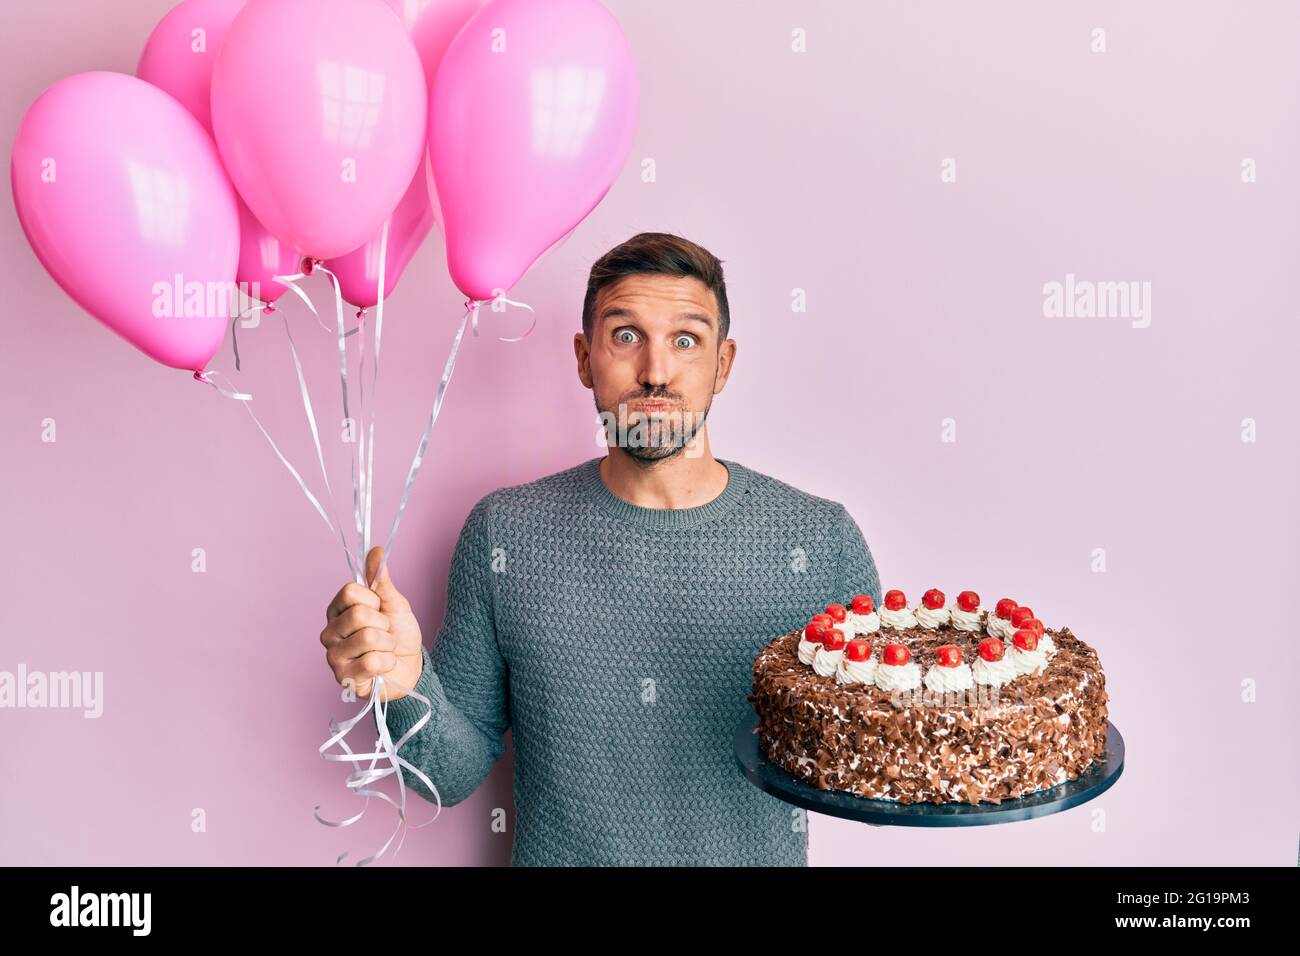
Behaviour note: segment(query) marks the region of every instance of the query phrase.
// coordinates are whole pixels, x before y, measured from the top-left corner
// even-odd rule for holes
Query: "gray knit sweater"
[[[733,732],[751,713],[752,661],[767,641],[800,625],[829,601],[847,602],[858,592],[882,600],[877,570],[862,533],[843,505],[808,493],[732,461],[723,461],[731,476],[722,494],[704,505],[679,510],[646,508],[624,502],[602,482],[596,458],[553,475],[489,493],[476,503],[465,522],[453,555],[445,617],[431,649],[425,651],[417,690],[433,702],[433,717],[400,751],[437,785],[444,807],[465,800],[505,750],[503,735],[512,730],[515,755],[513,865],[807,865],[807,813],[762,792],[741,776],[732,753]],[[391,703],[387,715],[396,740],[426,709],[410,696]],[[427,800],[433,795],[407,770],[404,780]]]

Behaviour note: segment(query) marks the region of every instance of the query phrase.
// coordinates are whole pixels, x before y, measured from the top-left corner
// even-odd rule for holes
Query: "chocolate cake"
[[[999,803],[1075,779],[1104,755],[1108,715],[1105,679],[1096,651],[1066,628],[1046,629],[1030,609],[1005,598],[986,611],[973,591],[963,591],[952,605],[934,588],[913,608],[901,591],[889,591],[878,613],[869,595],[857,595],[848,606],[833,603],[803,627],[771,640],[754,661],[752,703],[758,716],[760,749],[766,759],[818,787],[904,803]]]

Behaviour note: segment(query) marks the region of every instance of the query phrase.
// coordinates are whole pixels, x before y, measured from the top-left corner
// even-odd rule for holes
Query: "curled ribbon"
[[[387,680],[392,687],[413,697],[426,706],[426,712],[395,743],[391,738],[386,719],[387,701],[383,700],[385,677],[375,676],[366,706],[360,712],[341,724],[330,718],[331,738],[318,748],[323,759],[351,763],[354,771],[347,777],[346,786],[366,801],[359,813],[345,820],[335,821],[322,818],[319,803],[313,807],[314,816],[321,824],[334,828],[350,826],[363,818],[372,796],[383,800],[397,811],[398,822],[380,850],[356,863],[358,867],[367,865],[383,856],[400,831],[402,835],[394,852],[394,859],[404,843],[406,829],[426,826],[436,820],[442,809],[440,794],[433,782],[418,768],[398,755],[399,749],[428,722],[432,713],[432,702],[417,691],[404,689],[395,681]],[[437,808],[429,819],[419,824],[409,825],[406,816],[406,786],[400,771],[404,767],[419,778],[434,796]],[[375,721],[379,736],[373,753],[353,753],[346,743],[346,735],[374,708]],[[371,784],[391,775],[397,775],[399,798],[395,801],[383,791],[370,788]],[[335,743],[343,749],[341,754],[326,753]],[[376,767],[380,760],[386,760],[389,766],[382,768]],[[369,767],[361,768],[360,761],[370,759]],[[336,865],[347,855],[345,851],[336,858]]]
[[[503,294],[499,294],[491,301],[504,303],[528,310],[533,314],[529,327],[522,335],[514,337],[497,336],[500,341],[513,342],[521,341],[531,335],[536,325],[537,318],[535,310],[528,304],[510,299]],[[474,301],[475,305],[472,326],[473,335],[478,337],[478,302]]]

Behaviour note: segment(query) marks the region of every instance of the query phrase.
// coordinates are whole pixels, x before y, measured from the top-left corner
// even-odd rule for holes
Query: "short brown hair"
[[[713,292],[718,303],[719,341],[726,339],[729,333],[729,309],[721,261],[705,248],[682,237],[664,233],[644,232],[636,235],[607,252],[592,266],[583,306],[583,331],[590,341],[595,321],[595,303],[599,292],[626,276],[640,274],[657,274],[698,279]]]

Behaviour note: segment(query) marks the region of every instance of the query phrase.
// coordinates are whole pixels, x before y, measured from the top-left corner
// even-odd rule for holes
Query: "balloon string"
[[[368,553],[368,541],[363,529],[365,504],[368,478],[365,466],[367,439],[365,427],[366,411],[365,369],[366,365],[366,337],[364,333],[357,337],[358,347],[358,361],[356,373],[356,379],[359,391],[356,422],[357,451],[359,468],[360,512],[358,516],[357,540],[360,551],[359,558],[363,567]]]
[[[256,426],[281,462],[290,473],[306,497],[326,524],[331,533],[335,532],[334,524],[316,497],[311,491],[298,471],[281,451],[269,433],[252,410],[251,403],[252,395],[224,388],[213,379],[222,373],[214,371],[195,371],[194,376],[195,380],[208,384],[224,396],[241,402]],[[340,530],[340,540],[350,568],[352,559]]]
[[[317,310],[306,292],[296,285],[296,281],[307,277],[307,273],[300,272],[295,274],[282,276],[278,275],[272,276],[274,280],[284,285],[296,294],[306,305],[316,319],[320,327],[325,331],[334,334],[334,330],[325,325],[321,319]],[[359,324],[345,333],[347,338],[359,332],[362,324]],[[315,268],[325,271],[318,264]]]
[[[371,545],[371,526],[376,398],[383,323],[386,276],[386,254],[391,218],[385,221],[381,232],[379,258],[379,267],[376,298],[377,302],[374,329],[374,348],[372,362],[371,411],[369,425],[368,454],[365,483],[366,489],[364,531],[364,554],[368,555]]]
[[[295,345],[287,317],[281,315],[295,370],[306,417],[310,428],[322,476],[325,485],[331,512],[335,510],[334,497],[323,455],[319,431],[301,361]],[[363,581],[363,571],[356,566],[342,529],[344,524],[340,523],[338,529],[339,538],[346,557],[350,573],[357,582]]]
[[[237,329],[241,321],[259,312],[263,312],[269,316],[277,311],[273,303],[264,304],[256,303],[240,313],[232,320],[231,333],[232,350],[236,371],[242,371],[242,368],[237,338]]]
[[[313,270],[314,260],[307,259],[303,271],[290,275],[274,275],[273,280],[283,285],[301,299],[320,323],[319,314],[311,299],[304,290],[297,285],[297,280],[305,278]],[[346,537],[343,531],[344,524],[340,522],[339,533],[344,545],[349,571],[357,583],[364,583],[364,556],[358,561],[346,543]],[[341,301],[336,290],[338,312],[340,353],[344,352],[344,338],[358,330],[360,326],[347,333],[343,333],[342,324]],[[316,432],[314,417],[311,413],[309,397],[300,371],[299,378],[304,404],[312,424],[313,434]],[[348,396],[346,372],[346,364],[342,366],[344,418],[348,419]],[[354,512],[357,500],[356,474],[354,461],[353,480],[353,492]],[[332,275],[324,266],[315,265],[314,268]],[[290,346],[296,357],[296,352],[290,335]],[[321,456],[322,470],[324,474],[323,456]],[[286,335],[289,332],[286,319]],[[333,502],[332,488],[329,493]],[[327,489],[330,484],[326,476]],[[345,360],[341,353],[341,363]]]
[[[408,474],[385,546],[380,566],[375,578],[381,576],[390,556],[394,541],[412,488],[422,464],[425,452],[449,385],[468,320],[477,313],[480,304],[479,300],[467,300],[465,304],[466,311],[460,322],[437,389],[429,417],[409,469]]]
[[[350,405],[350,390],[348,377],[344,320],[343,316],[341,286],[337,277],[333,272],[319,263],[312,261],[312,268],[329,276],[333,285],[336,308],[340,381],[344,419],[349,429],[349,434],[355,437],[354,428],[359,431],[359,425],[352,417]],[[352,488],[353,517],[359,543],[363,531],[358,470],[359,466],[359,452],[349,456]],[[364,553],[358,563],[364,568]],[[359,583],[365,584],[364,575],[357,579]]]
[[[332,717],[329,724],[332,737],[318,748],[324,759],[351,762],[355,771],[347,777],[346,786],[366,801],[360,812],[345,821],[331,821],[319,816],[320,804],[314,806],[314,814],[319,823],[335,828],[349,826],[363,818],[371,797],[377,797],[397,810],[398,822],[379,851],[359,861],[356,866],[366,866],[385,855],[400,831],[401,837],[394,852],[394,859],[400,851],[408,829],[426,826],[440,815],[442,805],[439,790],[424,772],[400,756],[399,750],[432,718],[432,703],[429,698],[412,689],[406,689],[389,677],[388,682],[394,689],[412,697],[424,705],[425,713],[394,743],[387,725],[384,691],[385,677],[377,676],[374,680],[369,701],[360,713],[340,726]],[[251,408],[252,395],[224,387],[215,380],[220,373],[213,371],[195,371],[194,379],[208,384],[225,397],[240,401],[276,455],[290,473],[331,532],[335,529],[328,515],[299,473],[280,450]],[[437,807],[432,817],[423,823],[412,825],[406,820],[407,789],[400,769],[406,769],[422,781],[434,797]],[[343,738],[370,710],[375,709],[375,720],[378,736],[373,753],[354,754]],[[397,775],[399,795],[396,802],[387,794],[368,786],[392,774]],[[289,334],[290,345],[315,439],[317,432],[296,349]],[[338,532],[345,557],[358,582],[365,583],[362,573],[355,569],[340,526]],[[336,743],[343,749],[344,755],[326,753]],[[371,762],[369,768],[361,768],[360,761],[369,758]],[[387,768],[377,767],[379,760],[387,760]],[[347,855],[346,851],[336,858],[336,865]]]

